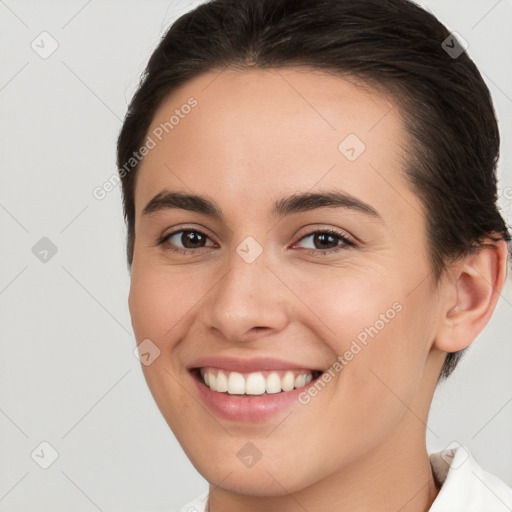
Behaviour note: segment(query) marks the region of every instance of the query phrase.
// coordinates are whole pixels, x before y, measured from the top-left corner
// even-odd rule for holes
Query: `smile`
[[[253,424],[272,421],[277,414],[284,414],[298,403],[298,397],[308,387],[313,385],[323,372],[319,367],[309,367],[301,363],[266,357],[248,359],[222,355],[205,357],[191,361],[187,368],[197,394],[197,401],[217,417],[230,422]]]
[[[234,371],[229,371],[211,367],[209,368],[201,368],[200,373],[202,380],[211,390],[220,393],[226,393],[232,395],[250,395],[254,396],[287,392],[305,386],[320,375],[320,371],[296,370],[260,371],[248,373],[242,373]]]

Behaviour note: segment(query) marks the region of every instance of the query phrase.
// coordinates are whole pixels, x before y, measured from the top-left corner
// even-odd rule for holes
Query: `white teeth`
[[[304,386],[306,382],[306,375],[303,374],[301,375],[296,376],[294,384],[294,387],[297,388]]]
[[[227,392],[230,394],[245,394],[245,380],[242,374],[235,372],[230,372],[227,383]]]
[[[262,374],[259,372],[257,373],[251,373],[247,378],[245,382],[245,393],[251,395],[260,395],[265,393],[266,387],[266,381]]]
[[[291,391],[294,387],[295,376],[294,375],[291,371],[287,371],[282,380],[281,386],[283,391]]]
[[[215,374],[211,373],[209,373],[208,378],[209,382],[209,386],[213,391],[217,391],[217,388],[216,384],[217,378]]]
[[[220,392],[224,392],[228,391],[228,383],[226,375],[221,371],[220,370],[217,374],[216,387],[216,391]]]
[[[278,374],[274,372],[269,374],[266,380],[266,392],[270,394],[277,393],[281,392],[281,380]]]
[[[271,372],[265,377],[262,372],[255,372],[244,375],[238,372],[227,372],[219,370],[215,373],[213,370],[201,371],[201,373],[204,383],[212,390],[217,392],[241,395],[254,395],[273,394],[283,391],[285,392],[302,387],[310,383],[313,379],[312,373],[299,373],[287,370],[281,378],[278,372]]]

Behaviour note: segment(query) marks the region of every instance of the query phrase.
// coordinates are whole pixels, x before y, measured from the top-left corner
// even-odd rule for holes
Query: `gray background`
[[[133,350],[135,346],[127,306],[129,279],[125,259],[125,237],[119,188],[100,201],[91,192],[115,173],[115,142],[125,112],[145,63],[170,21],[200,2],[122,0],[38,1],[0,0],[0,140],[0,226],[2,237],[0,248],[0,511],[171,511],[208,487],[187,460],[152,400]],[[428,449],[438,451],[454,440],[468,447],[484,467],[512,485],[512,386],[510,328],[512,324],[512,293],[510,279],[490,324],[479,337],[450,381],[438,388],[429,421]],[[459,32],[469,44],[469,53],[481,70],[492,92],[501,126],[503,143],[500,171],[501,204],[509,223],[512,216],[512,62],[512,0],[440,0],[424,2],[450,29]],[[47,31],[59,47],[45,60],[30,46],[34,40],[39,52],[50,51],[52,40],[42,32]],[[59,456],[47,470],[39,465],[51,462],[51,449],[41,443],[50,443]],[[58,252],[45,254],[44,237],[52,241]]]

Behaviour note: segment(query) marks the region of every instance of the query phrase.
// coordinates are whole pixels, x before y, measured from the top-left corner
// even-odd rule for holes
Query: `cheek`
[[[148,338],[154,340],[160,345],[171,344],[176,338],[176,333],[183,331],[183,322],[193,311],[194,306],[199,304],[204,292],[198,287],[199,283],[191,273],[171,273],[168,268],[160,271],[149,268],[133,268],[131,282],[129,298],[129,308],[132,320],[132,324],[136,337],[139,342],[143,339]]]
[[[194,439],[201,435],[192,425],[200,425],[200,413],[195,402],[190,400],[190,395],[177,376],[183,373],[179,358],[173,357],[175,348],[188,330],[187,319],[198,300],[198,292],[192,284],[191,277],[172,273],[167,269],[158,269],[147,264],[142,265],[133,263],[128,303],[134,332],[138,344],[149,338],[159,349],[161,353],[148,365],[140,364],[149,389],[162,415],[178,439],[182,439],[182,431]],[[190,420],[197,417],[196,421]]]
[[[340,355],[349,350],[353,342],[357,342],[362,348],[361,352],[371,345],[371,341],[385,338],[402,314],[404,299],[399,286],[393,286],[393,280],[382,275],[377,275],[373,272],[355,271],[349,269],[331,270],[327,273],[316,275],[314,279],[309,276],[296,275],[293,279],[295,292],[314,315],[318,324],[314,332],[319,332],[318,327],[323,326],[327,336],[322,341],[329,345],[336,354]]]
[[[306,283],[296,279],[297,293],[314,313],[316,325],[312,327],[313,331],[323,335],[322,341],[329,346],[333,353],[332,373],[336,376],[333,381],[337,402],[340,406],[339,413],[342,417],[348,403],[353,414],[360,413],[360,419],[371,412],[373,416],[392,418],[403,413],[405,403],[411,402],[423,376],[423,371],[431,342],[432,330],[430,325],[432,297],[420,288],[411,293],[403,291],[411,288],[404,279],[392,279],[389,274],[382,276],[359,275],[357,279],[339,272],[339,278],[333,273],[329,278],[310,280]],[[355,421],[352,426],[362,423]]]

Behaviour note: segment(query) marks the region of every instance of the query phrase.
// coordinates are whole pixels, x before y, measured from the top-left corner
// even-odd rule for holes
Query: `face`
[[[408,138],[391,99],[338,77],[308,70],[213,71],[189,82],[162,102],[148,132],[151,148],[137,171],[135,241],[129,305],[137,343],[144,342],[152,355],[142,369],[157,405],[193,464],[208,481],[219,482],[229,491],[267,496],[295,492],[350,469],[353,475],[373,457],[387,457],[424,438],[427,411],[441,362],[432,363],[438,302],[427,257],[425,211],[418,197],[409,189],[404,176]]]

